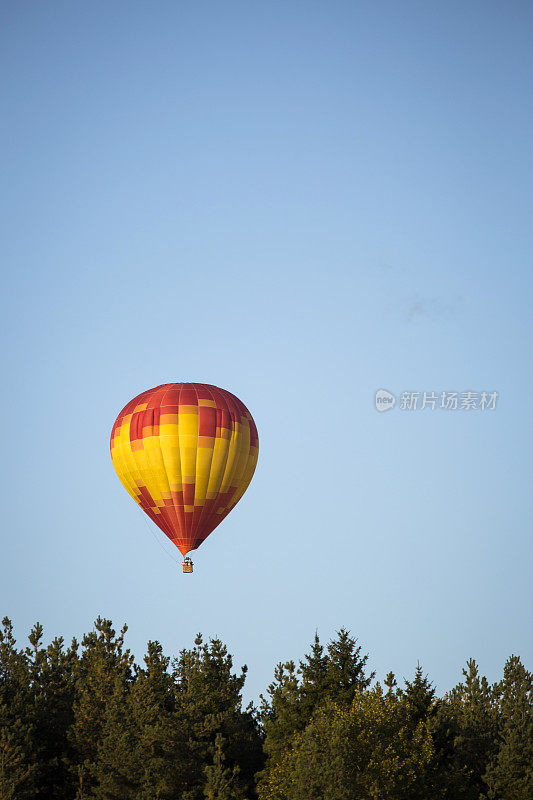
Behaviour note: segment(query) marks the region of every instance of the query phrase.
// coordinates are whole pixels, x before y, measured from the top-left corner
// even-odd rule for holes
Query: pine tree
[[[357,640],[349,635],[349,632],[342,628],[337,633],[337,638],[329,642],[327,650],[328,655],[327,676],[327,699],[331,700],[342,705],[349,705],[353,700],[356,694],[367,688],[375,676],[375,672],[365,675],[365,670],[368,660],[368,655],[361,656],[361,646],[357,646]]]
[[[9,717],[5,705],[0,702],[0,800],[24,800],[34,797],[36,782],[36,767],[31,754],[32,746],[29,729],[21,722]]]
[[[99,751],[109,713],[115,710],[117,704],[127,692],[132,680],[133,657],[128,649],[124,649],[124,637],[128,626],[124,626],[118,636],[112,626],[112,621],[98,617],[95,623],[95,629],[85,636],[82,641],[82,650],[76,672],[76,698],[74,704],[74,720],[69,732],[69,741],[72,746],[74,763],[71,770],[76,779],[79,791],[83,785],[83,796],[90,797],[97,780]]]
[[[512,655],[505,664],[503,680],[494,687],[500,702],[500,716],[499,747],[485,774],[485,780],[489,788],[488,798],[500,800],[532,800],[533,796],[533,675],[524,666],[519,657]]]
[[[387,688],[387,696],[392,696],[395,692],[397,686],[397,682],[394,674],[391,670],[387,675],[385,679],[384,684]]]
[[[169,658],[164,655],[160,643],[149,641],[145,659],[145,668],[138,670],[130,696],[133,723],[137,738],[136,747],[137,757],[142,767],[140,785],[139,800],[151,800],[156,797],[162,800],[171,800],[179,795],[187,787],[188,765],[188,753],[187,748],[188,732],[184,727],[177,710],[176,692],[172,676],[168,673]]]
[[[398,693],[405,707],[407,723],[412,732],[417,726],[424,725],[430,734],[432,743],[432,755],[418,775],[410,790],[412,800],[441,800],[448,797],[455,799],[454,788],[453,746],[455,731],[440,699],[436,697],[435,689],[418,663],[413,681],[405,681],[405,688]]]
[[[68,732],[74,718],[73,709],[75,694],[75,680],[77,661],[77,641],[73,641],[71,647],[65,651],[62,638],[55,638],[47,648],[42,646],[43,628],[38,622],[33,628],[28,638],[31,646],[26,649],[26,653],[31,689],[31,715],[33,730],[33,738],[37,761],[36,778],[40,793],[58,800],[70,800],[73,793],[72,776],[70,772],[72,750],[68,741]]]
[[[498,712],[496,700],[491,687],[485,677],[480,677],[478,666],[474,659],[469,659],[463,669],[464,682],[457,685],[447,696],[443,705],[443,712],[451,720],[454,727],[453,753],[455,796],[463,800],[478,800],[487,790],[483,777],[488,765],[497,748]]]
[[[276,665],[273,682],[268,686],[267,697],[261,696],[261,707],[260,712],[262,725],[265,732],[265,751],[271,763],[275,763],[290,745],[292,737],[305,726],[305,719],[302,725],[302,716],[300,712],[300,686],[295,664],[292,660]]]
[[[365,672],[368,656],[361,656],[361,648],[345,629],[341,628],[337,633],[337,637],[329,643],[326,650],[321,646],[317,632],[310,651],[300,663],[297,671],[292,661],[277,665],[273,682],[268,688],[267,697],[262,697],[261,718],[265,733],[265,751],[267,755],[267,765],[257,780],[262,797],[270,791],[281,764],[287,762],[288,754],[320,708],[329,703],[334,703],[341,707],[349,707],[355,697],[369,686],[374,674],[367,676]]]
[[[310,651],[300,663],[298,672],[301,677],[298,689],[298,702],[300,709],[300,714],[307,722],[310,718],[315,708],[323,702],[328,695],[329,679],[329,668],[330,664],[328,655],[324,653],[324,649],[319,640],[318,632],[315,632],[315,637]]]
[[[174,662],[174,677],[177,689],[177,714],[181,725],[188,733],[186,747],[189,757],[187,773],[188,789],[182,795],[182,800],[202,800],[204,795],[205,767],[213,758],[217,734],[221,734],[224,748],[224,759],[229,770],[239,767],[238,781],[241,787],[252,797],[254,792],[254,774],[262,766],[262,755],[261,740],[253,709],[242,710],[242,694],[247,668],[243,667],[239,676],[232,673],[233,659],[219,639],[212,639],[206,644],[198,634],[193,650],[183,650]]]
[[[434,716],[437,710],[438,702],[435,695],[435,690],[427,676],[424,676],[421,665],[417,664],[413,681],[405,680],[405,689],[401,690],[401,696],[404,698],[409,720],[411,725],[415,725],[422,720],[427,720],[430,716]]]
[[[224,745],[224,741],[221,734],[217,734],[215,741],[215,749],[213,763],[205,767],[206,780],[204,788],[204,795],[207,800],[244,800],[245,796],[243,789],[239,784],[237,780],[239,772],[238,766],[234,766],[232,770],[225,766]]]
[[[95,760],[89,766],[88,773],[91,779],[92,795],[96,800],[137,800],[141,782],[142,765],[137,757],[135,732],[132,724],[130,706],[127,690],[121,679],[117,677],[113,695],[107,699],[105,718]]]
[[[376,800],[408,800],[412,797],[419,797],[419,777],[425,775],[434,760],[433,741],[426,722],[420,721],[412,728],[408,723],[408,709],[406,700],[395,693],[384,695],[379,684],[373,688],[357,693],[350,706],[329,702],[320,707],[303,731],[293,738],[291,747],[265,775],[260,785],[260,800]]]
[[[241,708],[246,668],[235,674],[232,657],[218,638],[205,643],[201,636],[171,664],[158,642],[149,642],[143,667],[134,666],[132,654],[124,647],[125,626],[117,636],[109,620],[98,618],[94,630],[84,637],[80,653],[76,641],[67,649],[61,637],[44,646],[42,626],[38,623],[30,631],[28,647],[18,650],[10,621],[6,618],[0,631],[0,800],[29,800],[39,796],[59,800],[254,800],[254,778],[258,778],[257,794],[264,800],[533,800],[533,676],[515,655],[506,662],[503,679],[491,688],[472,658],[466,664],[463,681],[441,700],[419,664],[412,679],[399,688],[391,671],[384,680],[385,691],[366,672],[367,658],[354,638],[342,628],[325,649],[317,635],[298,667],[291,661],[278,665],[261,707],[262,734],[254,707]],[[269,758],[262,772],[264,754]]]
[[[374,672],[367,676],[365,672],[368,656],[361,656],[361,648],[345,629],[340,628],[336,639],[331,640],[325,652],[316,633],[310,652],[300,662],[298,671],[292,661],[277,665],[273,682],[268,688],[266,698],[262,696],[261,717],[267,738],[266,747],[270,755],[288,745],[291,736],[303,730],[316,710],[323,704],[330,701],[349,706],[356,694],[368,687],[374,676]]]
[[[11,621],[5,616],[0,633],[0,799],[5,800],[25,800],[34,797],[37,786],[36,776],[38,768],[32,719],[31,684],[26,654],[17,649]]]

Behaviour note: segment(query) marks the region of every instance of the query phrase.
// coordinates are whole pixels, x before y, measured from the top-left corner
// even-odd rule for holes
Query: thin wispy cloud
[[[433,297],[425,298],[414,295],[407,303],[405,309],[406,317],[408,321],[413,321],[419,319],[439,319],[453,316],[457,313],[459,304],[457,299],[445,299],[438,297]]]

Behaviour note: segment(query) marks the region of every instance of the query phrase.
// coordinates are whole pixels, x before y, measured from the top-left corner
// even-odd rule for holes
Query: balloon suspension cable
[[[157,534],[154,530],[147,518],[143,515],[143,520],[152,535],[157,542],[160,547],[163,551],[172,561],[176,565],[180,562],[164,547]]]

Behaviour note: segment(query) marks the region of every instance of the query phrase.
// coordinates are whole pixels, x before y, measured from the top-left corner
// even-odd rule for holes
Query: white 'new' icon
[[[376,392],[375,397],[375,406],[378,411],[381,412],[387,411],[393,408],[396,402],[396,399],[394,395],[386,390],[381,389]]]

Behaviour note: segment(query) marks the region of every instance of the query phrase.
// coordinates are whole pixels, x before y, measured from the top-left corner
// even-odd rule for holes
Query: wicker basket
[[[182,566],[183,568],[183,573],[192,573],[193,571],[193,565],[194,564],[190,563],[183,562]]]

